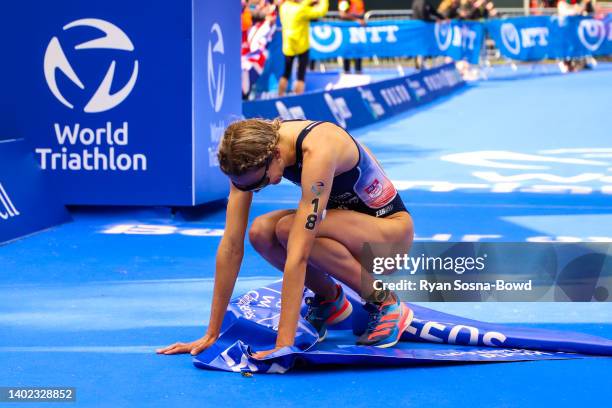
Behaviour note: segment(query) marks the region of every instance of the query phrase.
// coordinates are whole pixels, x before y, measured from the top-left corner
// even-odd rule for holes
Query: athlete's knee
[[[271,218],[264,216],[258,216],[253,221],[248,233],[250,244],[259,252],[266,251],[274,245],[275,235],[275,224]]]
[[[403,232],[402,234],[403,238],[402,243],[403,241],[406,246],[407,251],[411,246],[413,242],[414,238],[414,226],[411,216],[410,218],[409,216],[404,225]]]
[[[293,214],[282,217],[276,224],[275,229],[275,234],[278,241],[284,246],[286,246],[291,228],[293,224],[294,215]]]

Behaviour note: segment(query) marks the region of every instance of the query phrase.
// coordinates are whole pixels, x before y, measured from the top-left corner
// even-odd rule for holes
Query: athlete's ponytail
[[[262,119],[248,119],[235,122],[228,126],[219,145],[218,158],[221,170],[226,174],[231,175],[238,176],[243,174],[250,170],[258,168],[264,165],[265,161],[271,156],[279,140],[279,130],[281,123],[281,119],[276,119],[271,121]]]

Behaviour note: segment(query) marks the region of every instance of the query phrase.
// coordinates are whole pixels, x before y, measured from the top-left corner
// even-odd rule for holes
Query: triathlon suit
[[[399,194],[380,166],[351,135],[346,132],[358,148],[359,156],[358,163],[351,169],[334,177],[327,209],[344,209],[351,210],[377,217],[385,217],[400,211],[407,211]],[[285,168],[283,176],[297,185],[301,185],[302,155],[302,142],[312,129],[324,122],[319,121],[308,124],[300,133],[296,141],[296,164]]]

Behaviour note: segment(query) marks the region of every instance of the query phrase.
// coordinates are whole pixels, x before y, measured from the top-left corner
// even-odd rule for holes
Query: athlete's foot
[[[358,338],[357,344],[377,347],[382,348],[391,347],[397,344],[403,332],[408,328],[412,321],[414,315],[412,310],[407,306],[398,300],[395,295],[390,295],[387,300],[380,304],[367,302],[364,307],[369,314],[369,318],[367,330],[363,335]]]
[[[341,285],[336,285],[337,291],[335,299],[331,300],[325,300],[318,295],[306,298],[305,301],[308,306],[308,309],[305,318],[315,329],[319,335],[318,343],[323,341],[327,334],[327,326],[339,323],[349,317],[352,312],[352,306],[343,291]]]

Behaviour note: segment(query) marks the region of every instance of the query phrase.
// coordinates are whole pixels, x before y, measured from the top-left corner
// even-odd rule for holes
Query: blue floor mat
[[[467,403],[500,407],[601,405],[612,398],[609,385],[610,359],[599,359],[487,365],[309,371],[294,372],[289,375],[246,378],[230,373],[197,370],[188,356],[156,356],[153,349],[178,341],[192,340],[203,335],[209,314],[215,253],[225,221],[223,209],[193,219],[162,209],[76,209],[72,209],[73,222],[0,248],[0,385],[22,386],[55,385],[77,387],[77,406],[258,406],[272,402],[284,406],[352,404],[356,408],[391,399],[393,405],[449,407]],[[583,157],[590,152],[549,153],[553,150],[610,148],[608,108],[612,71],[601,69],[568,76],[547,76],[526,80],[480,82],[460,94],[355,133],[382,161],[391,178],[404,183],[400,192],[414,216],[417,239],[457,241],[475,239],[521,242],[536,237],[551,239],[571,237],[583,240],[610,238],[612,205],[601,177],[573,184],[588,188],[582,192],[540,193],[525,191],[542,181],[528,180],[509,193],[492,192],[490,188],[458,188],[448,191],[432,191],[431,187],[405,187],[415,181],[485,184],[474,172],[495,171],[506,178],[526,174],[523,170],[472,166],[442,159],[447,155],[495,150],[549,157],[609,161],[610,157]],[[612,338],[612,309],[609,302],[580,304],[554,303],[436,304],[429,307],[475,319],[587,333]],[[235,294],[272,282],[280,277],[248,244]],[[300,193],[295,187],[283,184],[256,194],[251,217],[279,208],[294,208]],[[609,174],[612,166],[540,161],[536,164],[549,167],[535,171],[567,177],[588,173]]]

